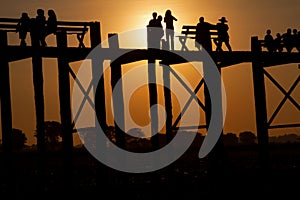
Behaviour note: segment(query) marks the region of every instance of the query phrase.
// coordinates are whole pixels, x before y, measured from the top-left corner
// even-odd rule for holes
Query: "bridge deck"
[[[143,60],[147,60],[150,56],[166,61],[170,64],[178,64],[188,62],[182,58],[191,58],[190,61],[200,61],[204,59],[204,54],[202,54],[197,51],[175,51],[172,53],[167,51],[159,50],[133,49],[117,49],[112,50],[108,48],[102,48],[100,53],[104,55],[105,59],[110,59],[116,53],[119,55],[123,55],[117,61],[123,64]],[[57,47],[38,48],[39,56],[46,58],[57,58],[62,52],[69,61],[77,61],[85,59],[91,51],[91,48],[84,48],[70,47],[62,49]],[[235,51],[233,52],[212,52],[211,56],[215,62],[220,67],[226,67],[237,64],[247,62],[252,62],[254,55],[251,51]],[[291,63],[300,63],[300,53],[276,52],[277,53],[262,52],[259,56],[265,67]],[[15,46],[9,46],[5,47],[0,47],[0,54],[10,62],[32,57],[37,51],[33,48],[29,46],[25,47]]]

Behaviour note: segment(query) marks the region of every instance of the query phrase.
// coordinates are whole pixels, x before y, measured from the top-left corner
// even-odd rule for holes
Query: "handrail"
[[[78,22],[70,21],[57,21],[57,25],[60,26],[90,26],[91,22],[84,22],[76,21]],[[12,23],[16,24],[20,21],[19,20],[18,18],[0,18],[0,27],[7,27],[5,26],[10,27],[14,25],[8,23]]]

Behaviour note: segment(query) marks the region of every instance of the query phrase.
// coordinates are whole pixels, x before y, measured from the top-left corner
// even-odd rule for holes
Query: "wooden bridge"
[[[58,22],[58,30],[56,34],[56,47],[40,47],[36,38],[31,38],[31,46],[15,46],[8,43],[8,34],[15,31],[17,25],[18,19],[14,19],[0,18],[0,87],[2,131],[3,150],[7,156],[8,164],[12,153],[12,119],[9,63],[15,61],[28,58],[32,58],[32,66],[36,120],[37,142],[40,164],[41,178],[44,169],[43,156],[45,151],[44,132],[44,123],[45,119],[44,104],[43,71],[42,58],[57,58],[58,64],[60,114],[63,131],[62,137],[66,164],[66,172],[67,180],[71,180],[70,170],[72,163],[73,140],[74,122],[71,115],[70,80],[69,74],[76,80],[76,75],[68,64],[71,62],[84,60],[87,56],[96,46],[101,45],[100,22],[70,22],[62,21]],[[300,77],[297,78],[291,88],[287,91],[281,86],[279,82],[268,73],[264,68],[290,63],[300,63],[300,53],[277,52],[273,53],[262,51],[261,41],[256,37],[251,37],[251,51],[217,52],[212,52],[211,55],[221,74],[222,68],[229,67],[236,64],[247,62],[252,62],[252,68],[255,104],[258,144],[260,148],[261,162],[264,163],[268,161],[268,130],[277,128],[300,127],[300,122],[296,124],[289,124],[271,125],[274,119],[286,101],[290,100],[299,111],[299,103],[290,95],[299,83]],[[132,62],[143,60],[148,60],[151,64],[156,60],[160,60],[167,66],[174,64],[188,62],[183,59],[187,55],[197,58],[198,52],[194,51],[183,51],[175,50],[174,53],[161,50],[135,49],[120,49],[117,44],[115,51],[120,52],[120,55],[127,53],[116,60],[118,61],[111,64],[111,74],[114,75],[111,82],[112,89],[122,77],[121,65]],[[270,79],[279,90],[283,93],[284,97],[274,113],[270,116],[267,115],[267,106],[265,84],[265,78]],[[96,112],[101,114],[101,119],[100,123],[102,127],[107,128],[105,101],[104,81],[100,78],[95,98],[98,104]],[[168,139],[172,130],[176,129],[176,124],[180,118],[173,120],[172,115],[172,101],[170,91],[164,90],[165,103],[168,116],[166,121],[167,133]],[[150,106],[157,104],[157,91],[155,86],[149,84]],[[118,145],[123,145],[125,141],[121,126],[120,128],[116,123],[116,137]],[[176,76],[176,72],[170,67],[164,69],[164,84],[170,84],[170,73]],[[68,35],[76,33],[78,41],[78,47],[70,47],[68,44]],[[205,107],[207,123],[209,122],[210,114],[209,96],[206,90],[205,95]],[[110,60],[111,47],[105,48],[101,47],[106,60]],[[89,34],[90,46],[85,45],[83,42],[84,36]],[[194,91],[196,94],[203,83],[202,79]],[[155,74],[155,68],[149,68],[149,76]],[[151,114],[152,120],[157,120],[157,111]],[[113,99],[114,103],[123,103],[122,99]],[[124,106],[114,112],[124,113]],[[207,128],[207,125],[196,125],[195,128]],[[92,65],[102,68],[102,66],[92,61]],[[157,145],[157,141],[154,139],[152,144]],[[96,91],[95,85],[92,90]]]

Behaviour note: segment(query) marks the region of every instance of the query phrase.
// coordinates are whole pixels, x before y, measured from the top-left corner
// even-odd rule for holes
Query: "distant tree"
[[[56,121],[45,121],[45,125],[44,129],[45,133],[45,145],[51,147],[55,147],[59,145],[61,140],[62,134],[62,128],[61,123],[60,123]],[[35,137],[37,136],[37,132],[35,132]]]
[[[299,137],[298,135],[294,133],[289,133],[291,134],[286,134],[278,136],[277,139],[279,143],[292,143],[299,142]]]
[[[22,150],[24,148],[27,141],[27,137],[26,137],[25,133],[22,132],[22,130],[16,129],[13,128],[12,131],[12,148],[15,150]]]
[[[238,143],[238,138],[236,134],[234,133],[226,133],[228,134],[224,134],[223,138],[224,140],[224,144],[230,146],[237,145]]]
[[[249,131],[243,131],[245,132],[241,132],[239,135],[239,140],[241,144],[246,145],[250,145],[255,144],[256,138],[255,134]]]
[[[45,140],[46,144],[53,145],[58,145],[61,139],[62,135],[62,128],[61,123],[60,123],[56,121],[46,121],[45,124]]]

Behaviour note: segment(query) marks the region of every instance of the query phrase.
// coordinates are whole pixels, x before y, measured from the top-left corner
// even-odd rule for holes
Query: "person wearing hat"
[[[231,52],[232,50],[231,46],[229,42],[229,36],[228,32],[229,28],[226,22],[228,22],[226,18],[224,17],[223,17],[218,20],[221,22],[217,23],[218,37],[218,38],[214,40],[214,42],[216,45],[217,46],[216,51],[220,52],[223,51],[222,48],[222,43],[224,42],[228,50]]]

